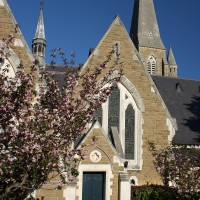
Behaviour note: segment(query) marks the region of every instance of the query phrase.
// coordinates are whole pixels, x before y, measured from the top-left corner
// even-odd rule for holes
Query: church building
[[[178,78],[178,66],[172,48],[166,49],[161,37],[153,0],[135,0],[134,5],[131,24],[131,30],[126,30],[119,16],[116,16],[112,23],[104,35],[79,71],[79,73],[83,73],[87,71],[88,67],[95,67],[104,61],[109,53],[115,48],[116,54],[120,54],[120,62],[123,62],[123,75],[108,99],[97,112],[94,122],[88,129],[87,133],[83,135],[80,139],[74,142],[74,148],[81,148],[82,144],[91,144],[94,137],[97,138],[97,144],[88,149],[88,155],[85,160],[81,161],[78,167],[79,175],[76,180],[65,186],[60,190],[51,190],[52,184],[50,183],[46,185],[46,189],[35,191],[34,196],[39,199],[50,200],[130,200],[130,195],[131,185],[162,184],[162,181],[154,166],[148,143],[153,142],[158,149],[166,147],[171,144],[194,146],[200,149],[200,81],[184,79]],[[0,0],[0,34],[1,38],[18,29],[17,37],[15,43],[11,46],[12,54],[8,61],[13,68],[13,74],[16,70],[16,67],[21,59],[25,65],[30,67],[35,57],[42,65],[45,65],[45,51],[46,45],[45,30],[45,26],[43,18],[43,9],[41,8],[35,35],[33,39],[31,52],[21,32],[6,0]],[[59,66],[54,68],[55,76],[59,79],[64,75],[63,68]],[[46,70],[53,71],[47,65]],[[5,63],[0,63],[1,67]],[[118,67],[115,70],[120,71]]]

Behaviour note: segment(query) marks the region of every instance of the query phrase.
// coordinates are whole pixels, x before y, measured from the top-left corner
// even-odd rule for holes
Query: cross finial
[[[40,9],[43,9],[44,1],[42,0],[40,0]]]

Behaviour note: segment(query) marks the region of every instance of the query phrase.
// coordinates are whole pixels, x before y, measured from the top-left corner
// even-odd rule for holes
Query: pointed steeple
[[[171,66],[177,66],[175,58],[172,50],[171,45],[168,53],[168,64]]]
[[[38,22],[36,31],[34,39],[44,39],[45,41],[45,32],[44,25],[43,14],[43,10],[44,9],[40,8],[40,13]]]
[[[42,8],[43,3],[41,1],[40,12],[39,18],[36,30],[34,39],[32,41],[32,50],[33,54],[35,57],[35,59],[39,61],[40,65],[44,66],[45,64],[45,53],[46,43],[45,32],[43,16],[43,6]]]
[[[168,53],[168,57],[169,71],[169,76],[173,77],[177,77],[177,70],[178,66],[177,66],[173,52],[171,47],[171,45]]]
[[[136,47],[139,49],[139,47],[146,47],[160,49],[165,49],[165,48],[161,39],[160,35],[159,28],[155,11],[153,0],[135,0],[133,14],[131,28],[130,32],[130,36],[132,39]]]

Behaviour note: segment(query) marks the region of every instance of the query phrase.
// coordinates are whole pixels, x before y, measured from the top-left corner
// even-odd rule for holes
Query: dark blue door
[[[90,172],[87,172],[83,173],[83,189],[82,200],[105,200],[105,173],[101,172],[94,172],[96,173]]]

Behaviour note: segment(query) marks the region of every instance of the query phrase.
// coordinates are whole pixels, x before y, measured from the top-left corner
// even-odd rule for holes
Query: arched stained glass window
[[[119,118],[120,102],[120,91],[118,87],[116,85],[116,88],[114,89],[109,97],[109,101],[108,116],[108,132],[110,131],[112,126],[117,127],[119,130]]]
[[[125,145],[125,159],[129,159],[134,160],[134,148],[135,132],[135,112],[132,105],[130,104],[129,104],[125,112]]]
[[[156,75],[156,61],[154,57],[152,56],[151,55],[148,59],[147,64],[147,69],[148,73],[153,74],[151,75]]]
[[[101,125],[102,128],[107,135],[114,147],[121,156],[121,162],[123,163],[128,160],[129,167],[134,168],[137,166],[137,168],[141,166],[141,155],[140,151],[141,147],[141,117],[141,112],[136,103],[136,102],[130,92],[121,83],[117,83],[115,88],[112,92],[108,99],[102,106],[102,108],[99,108],[95,115]]]

